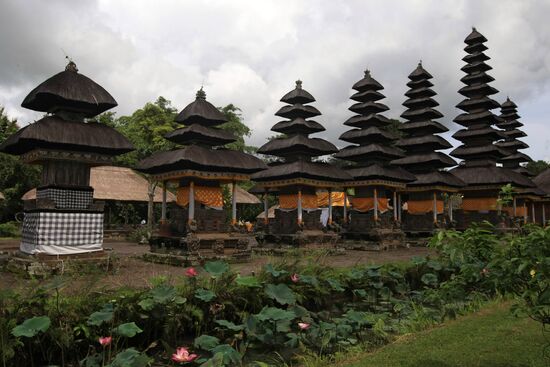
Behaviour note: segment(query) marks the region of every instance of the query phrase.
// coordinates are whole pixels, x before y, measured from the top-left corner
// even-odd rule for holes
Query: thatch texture
[[[248,192],[241,187],[237,185],[235,189],[236,199],[236,203],[239,204],[249,204],[254,205],[263,203],[256,197],[256,196],[251,193]],[[229,192],[232,193],[232,184],[228,184],[229,190]]]
[[[102,87],[89,78],[84,75],[79,74],[75,64],[72,61],[67,65],[66,70],[55,75],[43,82],[29,93],[22,103],[22,107],[37,111],[52,113],[61,110],[81,113],[88,117],[95,116],[118,105],[111,95]]]
[[[542,172],[531,180],[537,185],[537,187],[544,191],[547,195],[550,195],[550,168]]]
[[[341,182],[351,180],[352,178],[349,174],[339,168],[329,164],[321,162],[308,162],[300,160],[299,161],[291,162],[269,167],[269,169],[256,173],[251,177],[253,181],[263,182],[275,180],[291,179],[304,178],[322,181],[337,182]]]
[[[511,170],[500,167],[492,166],[484,166],[476,167],[460,166],[449,171],[470,186],[496,185],[501,186],[510,183],[515,187],[524,188],[534,187],[533,182],[529,179],[518,173]]]
[[[216,126],[227,122],[225,115],[216,108],[216,107],[206,100],[206,94],[202,88],[196,93],[196,100],[188,105],[176,116],[175,121],[182,124],[186,125],[199,124],[207,127]]]
[[[318,156],[330,154],[337,152],[339,150],[333,144],[323,139],[317,138],[311,138],[301,134],[289,137],[273,139],[268,142],[258,149],[258,153],[278,156],[283,157],[297,154],[311,156]]]
[[[63,150],[89,152],[113,155],[118,155],[132,151],[133,147],[127,138],[114,129],[101,123],[93,122],[68,121],[54,115],[43,118],[34,123],[27,125],[8,138],[4,143],[0,145],[0,152],[16,155],[20,155],[38,148],[57,150]]]
[[[123,201],[130,202],[149,202],[148,191],[149,185],[146,179],[131,169],[125,167],[105,166],[91,167],[90,180],[90,185],[94,190],[94,199],[101,200]],[[32,189],[23,195],[22,200],[32,200],[36,199],[36,189]],[[154,202],[162,202],[162,188],[157,186],[155,190]],[[175,195],[167,190],[167,202],[173,202],[176,200]]]
[[[197,144],[202,144],[212,146],[219,146],[231,143],[237,140],[235,136],[231,132],[219,129],[220,128],[210,128],[197,124],[193,124],[183,128],[177,129],[165,135],[165,138],[175,143],[184,145],[196,143]]]

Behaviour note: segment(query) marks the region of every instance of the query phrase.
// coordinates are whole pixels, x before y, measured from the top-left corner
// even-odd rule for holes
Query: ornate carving
[[[224,253],[225,246],[224,245],[224,241],[223,239],[219,239],[213,242],[212,249],[215,255],[223,255]]]

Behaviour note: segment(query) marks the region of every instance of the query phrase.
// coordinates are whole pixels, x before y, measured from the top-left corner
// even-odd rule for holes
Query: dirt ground
[[[121,287],[149,287],[151,278],[162,276],[172,283],[184,276],[185,267],[149,263],[135,257],[150,251],[148,246],[125,242],[105,242],[104,248],[113,250],[118,259],[117,265],[114,271],[106,272],[98,268],[89,267],[83,275],[70,274],[71,288],[75,291],[86,289],[116,288]],[[301,258],[296,257],[297,261],[310,261],[336,267],[345,267],[360,264],[381,264],[391,262],[401,262],[410,260],[413,256],[424,256],[434,252],[424,247],[413,247],[380,252],[347,250],[344,255],[329,256],[316,252],[310,255],[305,255]],[[3,270],[0,274],[0,289],[18,289],[32,287],[48,280],[32,280]],[[244,275],[258,270],[266,263],[281,261],[281,257],[261,256],[253,256],[250,262],[231,265],[234,270]],[[0,240],[0,253],[18,249],[18,241],[8,240]]]

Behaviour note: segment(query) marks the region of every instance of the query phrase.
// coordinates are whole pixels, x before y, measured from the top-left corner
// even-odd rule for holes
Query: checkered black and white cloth
[[[46,198],[54,201],[57,209],[85,209],[89,208],[93,201],[93,191],[85,190],[65,189],[48,187],[48,188],[37,189],[37,199],[41,199]]]
[[[102,246],[103,232],[103,213],[74,213],[52,212],[34,212],[32,213],[25,213],[23,228],[21,249],[26,252],[34,253],[41,252],[52,254],[66,254],[101,250]]]

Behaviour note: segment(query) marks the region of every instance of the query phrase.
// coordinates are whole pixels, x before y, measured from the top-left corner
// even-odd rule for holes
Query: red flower
[[[195,277],[199,274],[198,273],[195,268],[191,267],[185,271],[185,276],[190,277]]]
[[[295,283],[297,283],[299,280],[300,279],[298,274],[296,273],[295,273],[291,275],[291,281]]]
[[[199,356],[196,354],[190,354],[187,348],[184,347],[180,347],[176,349],[176,353],[172,354],[172,361],[176,362],[181,363],[191,362],[197,358]]]
[[[112,341],[112,337],[111,336],[108,336],[104,337],[100,337],[99,340],[100,345],[102,345],[104,347],[110,345]]]

